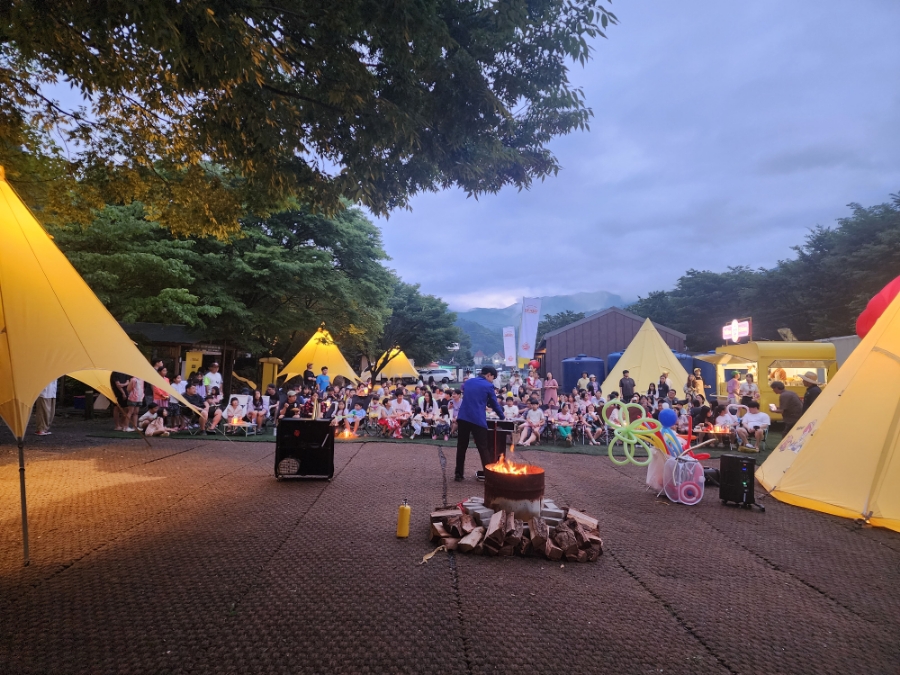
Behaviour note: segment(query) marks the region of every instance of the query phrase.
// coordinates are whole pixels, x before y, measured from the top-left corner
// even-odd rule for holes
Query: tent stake
[[[19,439],[18,444],[21,507],[24,557],[24,566],[30,565],[29,539],[26,499],[25,476],[24,451],[24,441]]]

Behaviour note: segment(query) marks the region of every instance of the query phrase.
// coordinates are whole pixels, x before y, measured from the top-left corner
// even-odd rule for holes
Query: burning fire
[[[344,438],[352,438],[356,436],[351,432],[349,430],[345,429],[345,430],[339,433],[337,437]]]
[[[236,416],[234,418],[233,416],[231,423],[234,425],[239,425],[241,424],[241,420]]]
[[[501,454],[499,459],[496,463],[488,464],[485,469],[498,473],[520,475],[542,473],[543,469],[533,465],[516,463],[513,458],[514,452],[513,446],[510,446],[508,453],[511,459],[507,459],[506,454]]]

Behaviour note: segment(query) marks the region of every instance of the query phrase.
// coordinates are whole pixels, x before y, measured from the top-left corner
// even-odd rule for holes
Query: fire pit
[[[517,519],[525,521],[540,516],[544,491],[545,476],[543,468],[533,465],[516,463],[501,454],[499,461],[485,466],[484,499],[485,506],[496,511],[513,511]]]

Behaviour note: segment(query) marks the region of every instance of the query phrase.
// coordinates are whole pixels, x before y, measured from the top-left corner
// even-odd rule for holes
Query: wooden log
[[[539,551],[544,550],[544,546],[550,535],[549,531],[549,527],[546,523],[543,518],[535,517],[529,521],[530,540],[534,550]]]
[[[564,554],[564,559],[568,562],[578,562],[579,557],[577,552],[575,553],[568,553]]]
[[[601,553],[601,549],[593,545],[588,549],[586,550],[587,560],[588,562],[592,562],[596,561],[599,557]]]
[[[436,522],[431,524],[431,540],[434,542],[439,541],[437,540],[450,537],[450,533],[446,529],[440,522]]]
[[[452,537],[442,539],[442,543],[448,551],[455,550],[457,549],[460,539]]]
[[[596,545],[602,550],[602,540],[600,536],[598,531],[589,531],[587,534],[589,541],[592,546]]]
[[[577,556],[578,546],[574,535],[570,529],[564,525],[560,525],[556,530],[553,539],[557,546],[562,550],[565,555],[573,555]]]
[[[484,527],[476,527],[472,531],[459,541],[458,550],[462,552],[470,552],[479,545],[484,535],[485,531]]]
[[[581,511],[575,509],[569,508],[567,512],[567,517],[572,518],[580,524],[587,530],[598,530],[599,522],[594,518]]]
[[[502,511],[496,511],[492,517],[487,528],[485,537],[486,543],[490,542],[495,545],[499,549],[502,545],[505,538],[505,528],[506,514]]]
[[[461,521],[462,515],[457,516],[453,516],[447,519],[446,527],[453,537],[460,538],[464,537],[467,533],[463,531]]]
[[[484,551],[484,536],[482,536],[477,545],[470,551],[474,555],[482,555]]]
[[[562,549],[555,545],[552,539],[548,538],[545,543],[545,547],[544,552],[548,559],[553,561],[557,561],[561,559],[563,555]]]
[[[524,524],[521,520],[516,520],[513,516],[512,523],[513,521],[513,526],[512,530],[507,529],[506,537],[504,541],[504,545],[509,544],[516,548],[520,545],[523,538]]]
[[[501,556],[512,556],[515,550],[514,546],[510,544],[505,543],[499,550],[498,555]]]
[[[532,555],[534,550],[531,542],[530,538],[523,536],[521,540],[520,544],[516,552],[519,555],[524,556],[528,556]]]
[[[431,522],[446,522],[449,517],[462,515],[462,511],[458,508],[447,508],[443,509],[439,509],[432,512],[430,518]]]
[[[460,522],[460,526],[464,535],[468,535],[477,528],[476,524],[472,515],[465,513],[461,517]]]
[[[581,525],[576,521],[572,519],[567,520],[567,524],[572,531],[579,549],[585,549],[590,547],[590,542],[587,533]]]

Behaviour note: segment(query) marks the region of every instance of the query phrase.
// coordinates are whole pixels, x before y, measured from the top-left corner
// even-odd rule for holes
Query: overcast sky
[[[595,43],[594,59],[584,68],[574,66],[571,78],[582,87],[595,114],[589,131],[558,139],[551,145],[564,168],[558,176],[521,193],[511,189],[475,200],[456,190],[414,197],[411,212],[399,211],[380,223],[393,266],[406,281],[421,283],[423,291],[443,297],[455,309],[509,305],[524,294],[548,295],[605,289],[629,298],[670,287],[688,267],[721,271],[729,265],[769,266],[791,255],[790,247],[801,242],[808,228],[848,215],[847,203],[880,204],[900,188],[900,3],[896,0],[807,0],[736,2],[645,0],[617,0],[612,7],[621,22]]]

